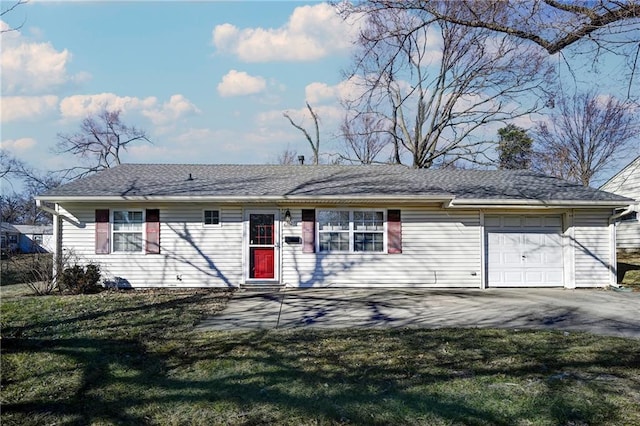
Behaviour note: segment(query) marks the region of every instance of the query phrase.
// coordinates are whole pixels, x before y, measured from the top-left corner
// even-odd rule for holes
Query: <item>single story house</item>
[[[42,253],[51,252],[53,249],[53,227],[50,225],[12,225],[19,233],[18,248],[21,253]]]
[[[601,287],[616,283],[615,234],[611,219],[616,209],[630,204],[628,198],[527,171],[435,170],[413,169],[397,165],[291,165],[213,165],[125,164],[53,189],[37,197],[38,206],[54,214],[54,240],[59,241],[55,251],[68,250],[83,261],[98,263],[109,282],[132,287],[231,287],[254,285],[305,287],[566,287]]]
[[[620,216],[616,221],[616,228],[617,248],[625,250],[640,250],[640,156],[638,156],[619,172],[613,176],[599,188],[602,190],[623,196],[634,199],[635,202],[619,210]]]
[[[3,222],[1,225],[1,236],[2,240],[1,245],[4,250],[13,253],[43,253],[53,251],[54,246],[53,241],[53,227],[50,225],[25,225],[11,224]]]

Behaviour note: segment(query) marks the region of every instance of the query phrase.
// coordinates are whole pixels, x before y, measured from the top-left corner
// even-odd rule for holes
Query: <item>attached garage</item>
[[[562,287],[564,282],[563,242],[562,235],[562,215],[503,215],[485,217],[485,228],[487,280],[487,287]]]

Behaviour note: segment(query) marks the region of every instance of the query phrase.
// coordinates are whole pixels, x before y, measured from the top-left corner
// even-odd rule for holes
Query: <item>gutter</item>
[[[638,203],[634,204],[628,205],[627,209],[621,212],[617,213],[614,214],[609,217],[609,224],[614,223],[617,219],[630,213],[636,212],[640,212],[640,203]]]
[[[497,199],[493,200],[481,199],[452,199],[449,204],[442,206],[446,208],[494,208],[498,207],[531,208],[550,208],[573,207],[621,207],[625,205],[625,201],[605,201],[583,200],[542,200],[524,199],[520,200],[506,199]]]
[[[92,196],[85,197],[79,196],[41,196],[36,199],[38,207],[42,201],[59,203],[64,202],[74,202],[83,203],[131,201],[146,202],[204,202],[227,203],[269,203],[273,204],[284,203],[352,203],[350,204],[377,202],[412,204],[443,203],[449,203],[455,198],[450,195],[423,195],[399,196],[395,195],[367,196],[350,195],[340,196],[223,196],[111,196]]]
[[[39,199],[35,199],[36,204],[36,207],[43,211],[44,211],[51,214],[55,216],[59,216],[60,214],[59,212],[54,209],[51,208],[42,203],[43,200]]]

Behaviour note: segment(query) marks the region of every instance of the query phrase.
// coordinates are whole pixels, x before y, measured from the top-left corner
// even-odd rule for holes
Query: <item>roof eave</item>
[[[194,195],[188,196],[48,196],[36,196],[37,200],[56,203],[72,202],[77,203],[116,202],[197,202],[224,203],[259,203],[263,204],[292,203],[299,203],[303,204],[310,203],[385,203],[416,204],[449,203],[455,198],[450,195],[412,195],[408,196],[384,195],[356,196],[352,195],[338,196],[331,195],[327,196],[248,196],[198,196]]]
[[[582,207],[589,208],[598,207],[609,208],[624,207],[628,205],[628,202],[621,200],[617,201],[607,200],[555,200],[521,199],[497,199],[493,200],[483,199],[456,199],[451,202],[445,207],[452,208],[467,208],[471,207],[478,208],[498,208],[503,207],[528,209],[560,208],[564,207],[569,208],[575,208]]]

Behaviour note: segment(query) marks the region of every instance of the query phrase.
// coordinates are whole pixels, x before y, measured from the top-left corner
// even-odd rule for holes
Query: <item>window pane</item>
[[[383,251],[384,243],[383,245],[384,237],[382,233],[367,233],[362,232],[358,233],[354,233],[354,251],[381,252]]]
[[[204,223],[207,225],[215,225],[219,224],[219,211],[217,210],[206,210],[204,213]]]
[[[114,233],[113,237],[114,239],[114,251],[121,252],[137,252],[142,251],[142,233]]]
[[[319,230],[349,230],[349,211],[338,211],[322,210],[317,212],[317,218],[319,225]]]
[[[320,242],[320,251],[326,252],[331,251],[349,251],[349,233],[345,232],[323,232],[319,234]]]
[[[383,212],[379,211],[354,211],[354,229],[357,230],[381,231],[384,229]]]
[[[142,211],[114,211],[114,223],[113,230],[116,231],[141,232],[143,220],[142,219]]]

